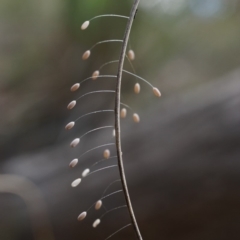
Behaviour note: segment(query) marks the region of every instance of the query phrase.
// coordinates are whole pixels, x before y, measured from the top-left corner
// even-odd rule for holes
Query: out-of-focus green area
[[[111,58],[110,51],[105,51],[109,48],[103,45],[96,50],[92,59],[86,63],[81,61],[82,52],[97,41],[104,39],[121,38],[124,30],[124,21],[117,19],[102,19],[92,22],[91,27],[85,32],[80,31],[80,26],[83,21],[99,14],[106,13],[128,14],[131,2],[103,1],[41,1],[1,1],[1,81],[1,111],[4,118],[1,118],[1,143],[4,148],[3,155],[15,152],[9,149],[13,136],[16,140],[32,146],[22,146],[16,151],[21,151],[25,148],[40,147],[44,142],[31,143],[23,138],[33,131],[38,131],[36,126],[53,124],[63,113],[62,107],[68,97],[66,89],[72,83],[86,76],[103,62]],[[215,3],[216,10],[204,17],[204,12],[208,12],[208,4],[205,0],[201,3],[196,1],[180,1],[182,5],[173,1],[160,1],[152,8],[154,1],[142,2],[132,33],[131,44],[137,55],[136,68],[138,73],[151,81],[158,83],[164,93],[168,95],[174,90],[179,91],[218,77],[231,70],[238,67],[240,61],[238,56],[240,49],[239,15],[238,2],[234,1],[210,1]],[[110,48],[114,51],[117,58],[119,44],[111,44]],[[202,17],[198,11],[198,8],[202,9]]]
[[[128,15],[131,3],[127,1],[73,1],[12,1],[2,0],[0,4],[1,34],[0,46],[1,52],[0,58],[1,90],[1,112],[2,116],[0,125],[1,141],[1,152],[5,157],[10,155],[53,143],[58,129],[58,121],[64,117],[65,112],[63,107],[69,99],[69,94],[67,90],[71,84],[87,76],[103,63],[109,60],[118,58],[120,46],[116,44],[102,45],[94,50],[92,58],[86,62],[82,62],[81,57],[82,53],[97,41],[108,39],[121,39],[124,31],[125,21],[121,19],[112,19],[106,18],[93,21],[89,29],[84,32],[79,30],[82,22],[96,15],[107,13],[112,13]],[[239,66],[240,39],[239,22],[239,2],[214,0],[210,1],[184,1],[165,0],[161,1],[142,1],[133,29],[131,37],[131,45],[136,53],[137,58],[134,64],[138,74],[146,78],[160,87],[163,94],[168,96],[172,93],[182,91],[211,80],[216,79]],[[50,128],[54,129],[47,141],[44,136],[40,136],[42,132],[41,128]],[[34,130],[36,141],[28,141]],[[15,145],[11,145],[14,138]]]
[[[130,105],[141,117],[141,124],[137,127],[127,120],[123,124],[123,134],[124,160],[126,164],[130,190],[143,234],[146,239],[199,240],[206,239],[213,240],[240,239],[238,227],[240,220],[236,210],[239,206],[239,149],[240,130],[239,125],[240,114],[239,110],[240,76],[240,0],[142,0],[133,26],[129,47],[134,50],[136,57],[133,64],[137,74],[146,79],[161,90],[162,99],[154,99],[151,88],[141,83],[141,94],[136,96],[132,91],[137,79],[123,74],[122,97],[124,102]],[[70,182],[81,173],[83,166],[79,171],[71,172],[66,168],[69,160],[80,152],[71,153],[64,148],[72,138],[92,128],[106,123],[103,118],[94,117],[82,121],[70,136],[62,132],[66,123],[82,114],[99,109],[113,108],[114,100],[111,96],[101,96],[84,99],[72,113],[66,110],[67,104],[84,93],[101,89],[115,89],[115,80],[101,79],[81,85],[80,92],[72,94],[69,90],[72,85],[88,77],[105,62],[118,59],[121,45],[117,43],[102,44],[93,49],[91,56],[87,61],[82,61],[82,54],[97,42],[109,39],[122,39],[126,23],[126,19],[110,18],[96,18],[84,32],[80,28],[84,21],[101,14],[113,14],[128,15],[133,1],[125,0],[22,0],[0,0],[0,174],[14,174],[28,179],[34,183],[41,193],[50,224],[50,230],[40,220],[37,226],[42,235],[49,230],[56,239],[97,239],[96,236],[105,237],[119,227],[117,223],[120,218],[114,221],[109,217],[109,227],[104,225],[103,230],[97,233],[92,231],[91,222],[80,224],[75,220],[83,206],[87,208],[90,202],[94,201],[93,193],[100,195],[108,181],[108,174],[102,176],[103,180],[94,178],[79,191],[74,192],[69,190]],[[19,197],[6,193],[0,193],[0,204],[5,209],[0,215],[0,240],[26,240],[34,239],[26,204]],[[84,143],[81,151],[88,149],[91,143],[107,139],[106,134],[96,136]],[[112,64],[102,70],[100,74],[116,74],[117,64]],[[118,235],[115,239],[133,239],[130,231]],[[28,194],[27,202],[36,202],[22,184],[21,186]],[[127,60],[124,68],[133,71]],[[108,118],[107,124],[112,124],[113,118]],[[111,177],[115,177],[117,172],[111,172]],[[39,215],[40,207],[34,214]],[[107,204],[113,204],[115,200]]]

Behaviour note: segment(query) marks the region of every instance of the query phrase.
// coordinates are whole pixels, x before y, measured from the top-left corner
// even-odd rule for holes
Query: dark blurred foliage
[[[123,154],[132,201],[144,239],[189,240],[234,240],[240,238],[240,190],[240,57],[240,0],[142,0],[132,31],[130,43],[136,54],[136,59],[133,63],[137,74],[147,79],[162,91],[162,99],[155,99],[150,88],[141,82],[141,95],[134,95],[133,89],[136,79],[123,75],[122,101],[130,105],[141,116],[141,122],[137,125],[132,122],[130,114],[122,123]],[[30,0],[1,0],[0,5],[0,181],[0,240],[21,240],[42,239],[46,240],[103,239],[128,222],[127,210],[117,211],[108,215],[97,229],[92,228],[92,223],[101,213],[91,211],[86,221],[79,223],[76,219],[79,213],[88,208],[101,194],[108,183],[118,178],[117,168],[96,174],[82,182],[78,188],[72,189],[70,184],[86,167],[101,159],[102,153],[100,149],[86,156],[75,170],[68,169],[69,161],[83,152],[97,145],[114,141],[109,130],[100,131],[85,137],[77,149],[69,149],[69,142],[74,138],[93,128],[114,123],[112,114],[83,118],[70,133],[63,130],[66,123],[89,111],[114,108],[114,100],[111,94],[102,94],[86,97],[70,112],[65,109],[69,102],[86,92],[101,89],[115,89],[115,79],[100,79],[84,83],[78,92],[73,94],[69,90],[71,85],[88,77],[105,62],[119,58],[120,43],[101,44],[94,49],[89,60],[82,61],[82,53],[98,41],[109,39],[122,39],[126,22],[122,19],[101,18],[92,22],[87,30],[81,31],[80,26],[86,20],[96,15],[110,13],[128,15],[133,1],[97,0]],[[125,203],[121,194],[105,201],[108,209]],[[134,239],[133,231],[129,227],[111,239]],[[102,74],[116,74],[117,64],[112,64],[102,70]],[[132,71],[127,61],[124,68]],[[117,190],[120,186],[116,184],[111,190]]]

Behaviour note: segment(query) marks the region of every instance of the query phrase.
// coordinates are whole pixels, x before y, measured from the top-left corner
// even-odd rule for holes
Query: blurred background
[[[135,213],[144,239],[155,240],[232,240],[240,238],[240,81],[240,0],[142,0],[132,30],[130,44],[136,55],[133,64],[138,74],[160,89],[162,97],[157,99],[149,86],[124,73],[121,99],[140,115],[141,121],[138,125],[132,121],[131,111],[122,122],[122,134],[123,156],[129,188]],[[92,209],[84,222],[78,222],[76,217],[99,198],[108,184],[119,177],[117,168],[113,168],[95,174],[83,180],[77,188],[71,188],[70,183],[81,175],[82,171],[102,158],[102,148],[85,155],[75,169],[69,169],[68,164],[73,158],[78,157],[85,151],[101,144],[114,142],[111,129],[98,131],[83,138],[80,145],[74,149],[68,148],[71,140],[94,128],[114,123],[113,113],[105,113],[80,119],[72,131],[65,132],[64,125],[89,111],[114,108],[114,94],[95,94],[81,99],[71,112],[66,109],[67,103],[89,91],[115,88],[115,79],[101,79],[85,82],[75,94],[68,90],[75,83],[87,78],[105,62],[118,59],[121,45],[117,43],[102,44],[96,47],[87,61],[82,61],[82,54],[98,41],[110,39],[122,39],[127,20],[114,18],[103,18],[92,21],[88,29],[81,32],[80,27],[83,22],[97,15],[110,13],[128,15],[133,1],[100,0],[1,0],[0,5],[0,172],[0,240],[51,240],[104,239],[130,221],[126,208],[107,214],[100,225],[93,232],[92,223],[105,211]],[[124,204],[122,193],[104,200],[105,208],[110,209]],[[127,228],[111,239],[134,239],[132,228]],[[112,64],[102,69],[101,74],[116,74],[117,64]],[[90,170],[116,164],[116,158],[101,164]],[[132,91],[136,82],[141,83],[141,92],[138,96]],[[108,194],[122,187],[117,182],[109,189]],[[113,157],[116,152],[114,146],[109,146]],[[126,60],[125,69],[132,71]]]

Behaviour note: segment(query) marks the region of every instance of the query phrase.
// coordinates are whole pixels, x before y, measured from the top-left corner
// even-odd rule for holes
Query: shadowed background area
[[[127,118],[122,120],[122,134],[123,156],[131,198],[140,229],[145,240],[215,240],[240,239],[240,207],[240,74],[240,0],[142,0],[132,30],[129,49],[133,49],[137,58],[132,62],[138,75],[148,80],[162,92],[161,99],[154,96],[148,85],[127,74],[123,74],[122,101],[132,107],[133,111],[128,111]],[[81,99],[72,111],[65,109],[69,102],[90,91],[115,89],[116,79],[105,78],[84,82],[76,93],[69,92],[72,85],[88,77],[104,63],[119,58],[121,43],[102,44],[96,47],[87,61],[82,61],[82,54],[98,41],[110,39],[122,39],[126,23],[126,19],[102,18],[92,21],[88,29],[81,31],[80,26],[84,21],[101,14],[129,14],[132,1],[102,0],[21,0],[1,0],[0,5],[0,172],[0,240],[52,240],[103,239],[130,222],[127,210],[122,208],[106,215],[96,229],[92,228],[92,222],[104,213],[104,208],[98,211],[91,209],[83,222],[77,222],[77,216],[100,198],[105,188],[120,177],[116,167],[85,177],[77,188],[71,188],[71,182],[82,175],[82,171],[102,159],[103,147],[85,155],[74,169],[68,169],[69,162],[87,150],[106,143],[114,143],[111,129],[105,129],[86,135],[75,149],[70,149],[69,143],[75,138],[94,128],[114,125],[114,117],[112,112],[91,115],[80,120],[71,131],[65,131],[64,126],[87,112],[114,108],[114,94],[110,93],[89,95]],[[104,207],[109,210],[125,204],[123,195],[119,193],[104,200]],[[134,233],[129,226],[111,239],[134,239]],[[116,74],[117,64],[113,63],[102,69],[101,74]],[[95,165],[91,170],[117,164],[114,158]],[[107,194],[122,189],[118,181],[109,189]],[[137,124],[132,121],[132,112],[138,112],[141,121]],[[141,83],[141,92],[137,95],[132,91],[136,82]],[[133,71],[127,60],[124,69]],[[115,156],[115,147],[110,145],[111,155]]]

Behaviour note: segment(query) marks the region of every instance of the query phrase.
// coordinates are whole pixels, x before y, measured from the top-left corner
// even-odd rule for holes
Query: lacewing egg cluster
[[[134,122],[139,123],[140,122],[140,118],[138,114],[136,112],[135,114],[134,112],[133,117]]]
[[[77,146],[79,144],[80,140],[81,139],[77,138],[73,140],[70,144],[71,147],[73,148]]]
[[[133,50],[129,50],[128,53],[128,57],[132,62],[135,58],[135,54]]]
[[[95,80],[97,79],[100,73],[98,70],[96,71],[94,71],[92,75],[92,79]]]
[[[107,40],[100,42],[96,43],[93,47],[83,53],[82,58],[83,60],[87,60],[91,54],[91,50],[97,45],[103,43],[116,41],[114,42],[125,42],[122,40]],[[143,79],[135,74],[122,70],[144,81],[150,85],[155,96],[161,97],[161,93],[157,88],[152,86],[147,80]],[[81,29],[84,30],[88,28],[90,24],[90,21],[96,18],[99,17],[113,16],[111,15],[102,15],[93,18],[89,21],[85,21],[81,26]],[[131,61],[135,60],[135,53],[131,48],[126,55],[129,61],[131,66],[132,65]],[[100,71],[102,67],[100,67],[99,70],[94,71],[91,77],[84,80],[84,81],[90,79],[95,80],[100,77]],[[76,138],[69,144],[72,148],[76,147],[80,142],[80,138]],[[72,187],[76,187],[80,184],[82,180],[81,178],[76,178],[71,184]],[[77,217],[78,221],[81,221],[87,217],[87,211],[84,211]],[[141,87],[139,83],[134,84],[134,93],[139,94],[141,90]],[[127,108],[122,108],[120,112],[120,118],[126,118],[127,114]],[[101,209],[103,204],[101,199],[95,203],[95,211]],[[109,159],[111,154],[109,149],[105,149],[103,152],[104,159]],[[76,83],[69,89],[73,92],[77,91],[80,87],[80,83]],[[75,126],[75,122],[73,121],[68,123],[65,127],[66,130],[70,130]],[[67,109],[73,109],[77,103],[75,99],[68,104]],[[78,159],[76,158],[70,162],[69,167],[74,168],[78,163]],[[133,117],[133,121],[137,123],[141,122],[138,114],[134,112]],[[90,172],[89,167],[82,172],[82,179],[88,176]],[[95,229],[101,222],[101,217],[95,220],[92,225]],[[116,135],[116,131],[114,128],[112,134],[114,138]],[[110,63],[117,62],[119,61],[112,61],[102,65],[104,66]],[[124,17],[123,15],[119,17]],[[133,70],[135,68],[132,66]],[[116,16],[120,15],[113,15]],[[94,206],[93,203],[92,207]],[[122,151],[121,154],[122,156]],[[103,169],[98,169],[101,170]]]
[[[67,109],[71,110],[72,109],[75,107],[76,103],[76,101],[74,100],[72,101],[68,104]]]
[[[136,83],[134,87],[134,92],[137,94],[141,93],[140,92],[140,84],[138,83]]]
[[[69,130],[73,128],[75,124],[75,122],[69,122],[65,127],[66,130]]]
[[[154,86],[153,91],[154,95],[158,97],[161,97],[161,94],[159,90],[155,87]]]
[[[78,217],[77,219],[79,220],[77,221],[81,221],[86,218],[87,214],[87,212],[82,212]]]
[[[87,29],[90,23],[90,21],[86,21],[82,24],[81,29],[83,30]]]
[[[102,201],[100,200],[98,200],[95,205],[95,209],[98,210],[102,207]]]
[[[78,163],[78,159],[74,159],[70,162],[69,167],[74,168]]]
[[[122,108],[120,114],[121,118],[126,118],[127,112],[126,108]]]
[[[85,52],[84,53],[82,57],[83,60],[87,60],[90,56],[91,54],[90,50],[88,50]]]
[[[86,177],[90,172],[90,169],[85,169],[82,173],[82,177]]]
[[[110,155],[110,151],[111,150],[108,149],[104,150],[103,155],[103,156],[105,159],[109,159]]]
[[[101,222],[100,219],[96,219],[93,224],[93,228],[96,228],[100,223]]]
[[[79,89],[80,85],[81,84],[77,83],[73,85],[70,90],[73,92]]]
[[[77,187],[81,182],[81,178],[77,178],[79,179],[74,180],[71,184],[72,187]]]

